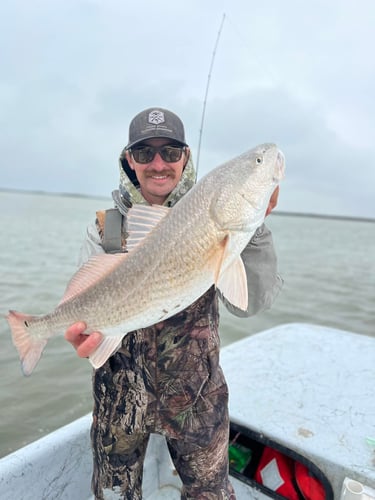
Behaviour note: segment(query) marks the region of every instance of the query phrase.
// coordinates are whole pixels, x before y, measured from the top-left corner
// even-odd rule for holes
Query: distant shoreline
[[[277,209],[271,213],[275,216],[286,216],[301,217],[325,219],[329,219],[347,221],[355,221],[375,223],[375,218],[370,218],[353,216],[322,214],[315,213],[297,212],[282,211]],[[110,196],[95,195],[83,194],[79,193],[51,192],[40,190],[26,190],[11,188],[6,188],[0,187],[0,192],[4,192],[24,194],[33,194],[75,198],[100,199],[111,200]]]
[[[375,223],[375,218],[370,218],[355,216],[336,215],[324,214],[307,213],[301,212],[291,212],[276,210],[272,212],[272,215],[280,215],[284,216],[303,217],[311,218],[328,219],[347,221],[353,221],[366,222]]]
[[[25,190],[13,188],[6,188],[0,187],[0,192],[4,192],[24,194],[34,194],[51,196],[68,197],[77,198],[100,199],[111,200],[111,196],[96,195],[92,195],[80,193],[53,192],[40,190]]]

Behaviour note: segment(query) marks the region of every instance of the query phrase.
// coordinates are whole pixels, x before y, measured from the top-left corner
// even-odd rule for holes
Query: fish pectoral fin
[[[95,351],[89,356],[89,360],[93,367],[96,369],[100,368],[119,347],[125,334],[121,334],[120,336],[111,336],[105,337],[101,343]]]
[[[248,292],[246,272],[241,257],[238,257],[231,265],[220,274],[219,279],[217,283],[217,287],[225,298],[236,307],[242,310],[247,310],[248,304]]]

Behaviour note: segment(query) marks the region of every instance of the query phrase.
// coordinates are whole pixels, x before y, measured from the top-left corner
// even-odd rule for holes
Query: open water
[[[50,341],[34,373],[28,378],[22,376],[17,353],[13,345],[7,323],[2,316],[11,308],[25,313],[40,314],[49,312],[57,305],[71,276],[75,271],[79,248],[83,240],[87,224],[95,218],[95,211],[113,206],[110,199],[89,198],[28,193],[0,192],[0,231],[1,236],[0,259],[0,457],[91,411],[91,369],[88,362],[78,358],[70,345],[60,337]],[[325,325],[375,337],[375,222],[276,214],[268,217],[267,222],[273,233],[279,260],[279,270],[285,281],[283,289],[271,310],[247,319],[236,318],[223,310],[221,324],[222,346],[254,333],[283,323],[304,322]]]

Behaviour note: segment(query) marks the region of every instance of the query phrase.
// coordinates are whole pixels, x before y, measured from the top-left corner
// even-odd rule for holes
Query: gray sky
[[[370,217],[375,217],[375,2],[371,0],[227,0],[152,1],[100,0],[2,0],[0,7],[0,111],[1,187],[99,195],[109,195],[118,185],[118,156],[127,139],[129,121],[138,112],[150,106],[162,106],[175,111],[184,120],[187,138],[196,158],[204,97],[211,59],[222,17],[226,15],[211,76],[200,155],[199,176],[227,160],[260,143],[276,142],[286,155],[287,174],[281,188],[279,210]]]

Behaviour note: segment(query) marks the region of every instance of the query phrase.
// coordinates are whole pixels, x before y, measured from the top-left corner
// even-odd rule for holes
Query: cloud
[[[188,139],[196,157],[206,83],[210,82],[202,139],[199,169],[201,173],[261,142],[276,141],[286,154],[287,176],[283,184],[280,207],[287,210],[370,216],[375,217],[373,198],[375,145],[375,90],[373,86],[375,67],[369,52],[375,41],[372,23],[375,7],[373,1],[361,0],[355,5],[350,0],[316,1],[307,4],[288,0],[254,4],[243,0],[191,1],[188,8],[169,0],[162,0],[156,4],[143,0],[132,5],[116,0],[75,0],[37,1],[16,0],[2,2],[0,9],[0,43],[2,54],[0,73],[0,144],[3,176],[0,185],[6,187],[107,195],[118,184],[117,158],[126,141],[129,120],[140,110],[155,105],[172,109],[184,119]],[[212,72],[208,75],[215,42],[224,11],[226,15]]]

